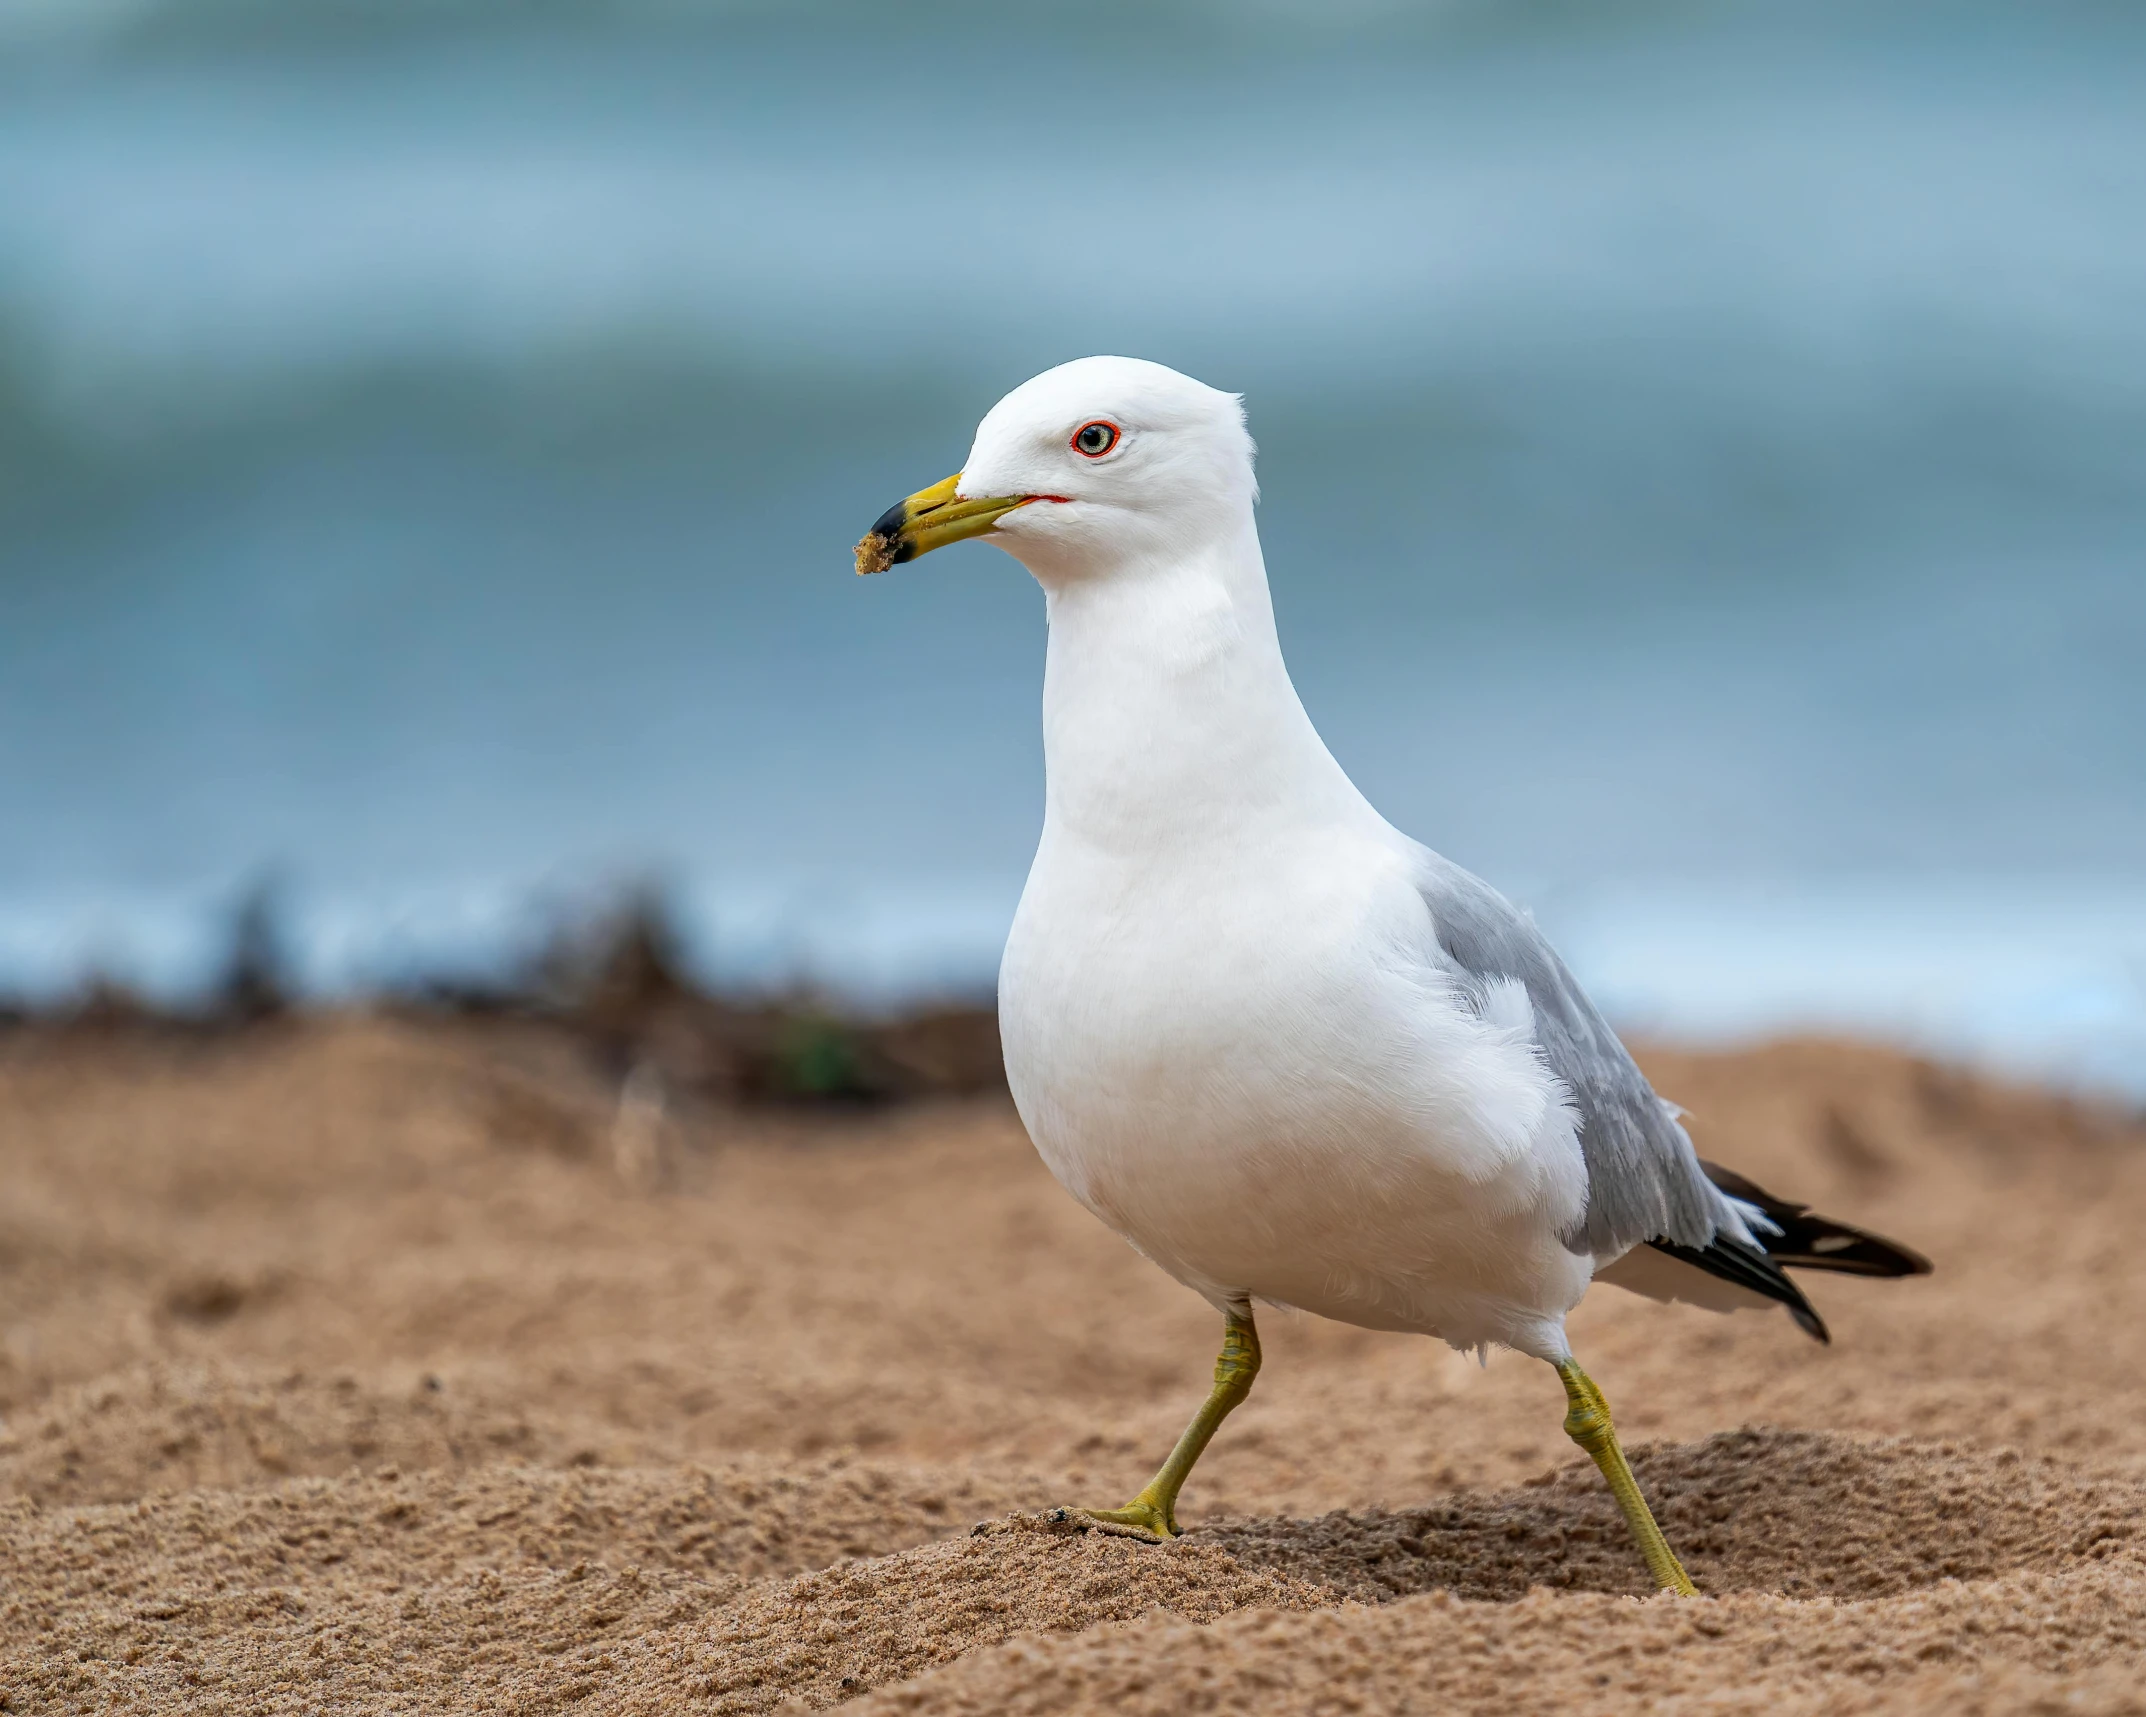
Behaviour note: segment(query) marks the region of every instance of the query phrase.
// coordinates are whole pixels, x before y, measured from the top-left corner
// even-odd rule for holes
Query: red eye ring
[[[1071,448],[1085,457],[1093,459],[1100,458],[1111,452],[1119,443],[1122,436],[1118,426],[1106,420],[1091,420],[1078,428],[1070,439]]]

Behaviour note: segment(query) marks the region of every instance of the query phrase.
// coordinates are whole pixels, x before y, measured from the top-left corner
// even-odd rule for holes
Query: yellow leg
[[[1556,1364],[1569,1401],[1564,1430],[1595,1461],[1613,1493],[1658,1588],[1685,1596],[1698,1596],[1697,1589],[1671,1549],[1651,1513],[1617,1439],[1608,1403],[1577,1363],[1569,1359]]]
[[[1179,1535],[1174,1510],[1177,1497],[1190,1472],[1225,1417],[1246,1398],[1262,1361],[1258,1339],[1248,1307],[1228,1312],[1224,1340],[1215,1368],[1213,1388],[1156,1475],[1126,1507],[1111,1510],[1083,1509],[1074,1511],[1096,1524],[1159,1541]]]

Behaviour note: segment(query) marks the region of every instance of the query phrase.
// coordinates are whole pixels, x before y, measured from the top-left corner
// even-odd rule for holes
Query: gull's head
[[[1247,526],[1256,493],[1251,445],[1240,400],[1151,361],[1094,356],[1048,370],[1007,394],[982,420],[962,471],[888,509],[857,548],[857,570],[873,573],[968,537],[988,537],[1048,582],[1109,575],[1190,555]]]

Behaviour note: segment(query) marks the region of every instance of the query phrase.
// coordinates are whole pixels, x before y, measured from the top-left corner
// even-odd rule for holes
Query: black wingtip
[[[1648,1244],[1693,1266],[1785,1306],[1800,1329],[1822,1344],[1831,1345],[1826,1323],[1785,1270],[1799,1268],[1883,1278],[1931,1274],[1933,1266],[1927,1256],[1883,1236],[1813,1214],[1807,1206],[1778,1197],[1734,1171],[1701,1158],[1701,1166],[1716,1189],[1758,1210],[1775,1233],[1754,1224],[1758,1246],[1719,1233],[1704,1249],[1685,1246],[1660,1238]]]
[[[1823,1319],[1800,1293],[1796,1302],[1786,1302],[1788,1312],[1798,1327],[1820,1344],[1831,1346],[1830,1332]]]
[[[1918,1251],[1888,1237],[1813,1213],[1808,1206],[1776,1196],[1739,1173],[1701,1158],[1701,1166],[1711,1182],[1729,1196],[1757,1207],[1781,1232],[1760,1237],[1767,1255],[1782,1266],[1880,1278],[1892,1278],[1932,1274],[1933,1262]]]
[[[1721,1279],[1785,1306],[1798,1327],[1821,1344],[1830,1345],[1830,1334],[1825,1322],[1803,1293],[1767,1253],[1725,1234],[1717,1234],[1705,1248],[1694,1248],[1661,1238],[1648,1241],[1650,1246]]]

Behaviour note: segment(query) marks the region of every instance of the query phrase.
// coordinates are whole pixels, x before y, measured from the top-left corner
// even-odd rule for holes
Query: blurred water
[[[672,877],[720,967],[798,967],[873,991],[987,975],[1039,818],[1040,599],[1011,560],[968,547],[867,585],[848,576],[847,547],[883,505],[959,464],[976,416],[1026,374],[1092,350],[1147,354],[1247,393],[1262,450],[1263,522],[1292,667],[1334,749],[1395,821],[1536,903],[1629,1013],[1687,1032],[1836,1019],[2146,1083],[2146,21],[2133,8],[1932,6],[850,7],[120,4],[85,9],[0,0],[0,985],[63,986],[96,961],[178,987],[201,965],[208,908],[264,863],[280,866],[321,983],[496,945],[542,891],[625,870]]]

